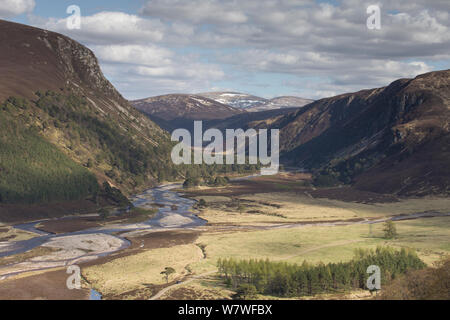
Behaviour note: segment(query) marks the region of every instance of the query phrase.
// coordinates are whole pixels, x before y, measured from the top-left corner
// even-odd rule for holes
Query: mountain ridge
[[[400,79],[385,87],[344,94],[314,102],[299,110],[277,119],[265,119],[253,125],[259,127],[281,128],[281,148],[284,160],[293,164],[305,167],[348,183],[354,183],[356,187],[369,191],[384,192],[406,195],[418,195],[449,192],[450,164],[449,144],[450,96],[450,70],[443,70],[420,75],[413,79]],[[420,149],[428,150],[426,154],[420,154]]]
[[[227,118],[246,112],[207,98],[198,95],[188,94],[171,94],[147,98],[130,102],[134,107],[147,115],[160,126],[169,131],[172,131],[179,128],[192,128],[194,120],[210,120]]]
[[[292,96],[282,96],[269,99],[259,97],[249,94],[234,92],[205,92],[198,95],[220,102],[221,103],[230,105],[236,108],[242,109],[249,112],[255,112],[272,110],[286,108],[300,108],[314,101],[313,100]]]
[[[182,118],[200,120],[215,119],[234,115],[242,112],[242,111],[232,107],[198,95],[188,94],[170,94],[152,97],[144,99],[130,101],[137,109],[151,115],[156,115],[166,120],[172,120],[178,118]]]

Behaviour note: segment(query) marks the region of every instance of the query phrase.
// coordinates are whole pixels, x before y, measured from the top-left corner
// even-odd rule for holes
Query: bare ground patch
[[[95,212],[99,208],[93,201],[87,200],[80,200],[78,201],[71,201],[55,203],[27,205],[25,204],[0,204],[0,221],[6,223],[18,223],[26,221],[32,221],[39,219],[52,218],[75,214],[83,214]]]
[[[31,259],[53,253],[57,251],[59,251],[59,249],[50,248],[46,247],[38,247],[34,249],[24,253],[5,257],[0,258],[0,267],[6,266],[12,264],[20,263]]]
[[[141,211],[134,212],[134,211],[111,216],[106,218],[102,218],[97,215],[82,216],[76,217],[72,217],[65,219],[59,219],[44,221],[38,224],[38,229],[51,233],[58,234],[70,233],[88,229],[101,227],[113,224],[138,223],[144,221],[149,220],[154,213],[153,210],[137,209]]]
[[[325,198],[334,200],[338,200],[347,202],[370,203],[389,203],[398,202],[399,200],[396,196],[385,194],[381,194],[367,191],[363,191],[350,187],[344,187],[340,188],[334,188],[311,190],[307,192],[314,198]]]
[[[311,175],[305,174],[299,174],[281,173],[275,176],[257,177],[250,180],[246,180],[232,181],[229,186],[218,188],[207,188],[182,190],[189,197],[216,196],[237,197],[251,194],[268,193],[279,193],[286,192],[295,193],[308,196],[312,198],[324,198],[348,202],[369,203],[388,203],[400,201],[397,197],[392,195],[359,190],[352,187],[328,188],[321,188],[317,189],[310,186]]]
[[[90,290],[86,288],[79,290],[69,290],[66,285],[68,275],[65,269],[55,270],[35,275],[5,280],[0,282],[0,300],[88,300],[89,298]]]

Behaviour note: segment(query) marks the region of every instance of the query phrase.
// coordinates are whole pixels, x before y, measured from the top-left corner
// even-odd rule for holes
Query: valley
[[[449,253],[450,202],[448,198],[430,197],[425,199],[381,198],[371,193],[360,193],[357,199],[341,199],[334,190],[304,187],[310,176],[303,173],[283,172],[276,176],[233,180],[229,186],[216,188],[177,189],[180,185],[160,186],[129,199],[139,208],[158,208],[157,213],[149,220],[132,224],[120,220],[103,222],[94,227],[75,223],[92,217],[83,216],[43,221],[14,226],[14,232],[21,233],[21,240],[2,242],[0,264],[0,277],[6,291],[0,290],[0,298],[7,299],[5,295],[16,296],[18,291],[42,291],[38,282],[20,280],[36,277],[36,273],[45,278],[48,274],[57,290],[62,290],[65,285],[60,276],[70,264],[80,265],[83,276],[83,290],[94,289],[102,294],[103,299],[117,299],[230,298],[234,291],[226,287],[216,275],[216,260],[224,258],[267,259],[301,264],[306,259],[309,263],[350,261],[355,249],[382,246],[415,249],[422,260],[431,265]],[[395,221],[399,235],[397,239],[387,240],[382,237],[382,224],[387,218]],[[174,268],[175,272],[167,284],[160,273],[166,267]],[[66,233],[64,225],[69,221],[71,226],[78,226]],[[369,298],[366,293],[354,291],[353,295]],[[199,208],[201,198],[206,204]],[[20,283],[26,288],[15,287]],[[328,192],[331,198],[323,196]],[[13,226],[2,226],[9,229]]]
[[[439,275],[448,271],[450,252],[450,70],[435,71],[388,83],[381,87],[314,100],[291,96],[264,98],[250,94],[211,88],[211,92],[167,94],[136,100],[124,98],[103,73],[94,51],[62,34],[0,19],[0,224],[0,300],[32,299],[103,300],[153,300],[348,299],[429,298],[450,299],[444,290],[449,277]],[[204,121],[204,129],[216,129],[216,133],[231,129],[275,130],[276,134],[269,147],[259,140],[259,154],[243,151],[244,164],[176,164],[172,152],[177,144],[170,138],[173,130],[184,128],[192,132],[194,121]],[[379,264],[382,270],[382,288],[379,296],[366,290],[367,266]],[[68,289],[69,266],[80,266],[81,289]],[[262,161],[264,150],[274,165],[280,157],[280,170],[275,174],[265,176]],[[417,288],[429,287],[430,292],[416,294]],[[259,157],[259,162],[248,163],[251,156]],[[213,153],[222,156],[218,146]]]

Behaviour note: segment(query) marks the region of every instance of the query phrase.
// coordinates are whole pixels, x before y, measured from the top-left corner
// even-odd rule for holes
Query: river
[[[0,267],[0,280],[25,272],[47,269],[75,264],[88,259],[92,260],[125,249],[130,246],[130,241],[123,237],[118,236],[117,233],[138,231],[193,228],[206,225],[207,221],[198,217],[193,209],[194,200],[186,198],[180,193],[172,190],[181,188],[181,184],[170,184],[153,188],[135,196],[130,199],[134,206],[142,208],[151,208],[155,203],[161,206],[153,217],[147,221],[137,224],[118,224],[105,227],[93,228],[76,232],[61,234],[51,234],[38,229],[37,225],[47,220],[42,220],[20,224],[13,226],[17,229],[34,233],[37,236],[27,240],[6,242],[0,243],[0,257],[5,257],[27,252],[40,246],[52,243],[57,243],[56,248],[62,250],[60,254],[47,255],[47,260],[33,260]],[[449,212],[445,214],[434,212],[422,212],[392,217],[388,217],[377,220],[368,220],[349,222],[337,222],[310,224],[297,223],[266,226],[255,226],[255,229],[277,229],[316,225],[321,226],[333,226],[355,224],[363,224],[382,223],[388,219],[397,220],[416,219],[425,217],[450,216]],[[77,219],[72,216],[58,219]],[[86,243],[91,243],[91,247],[86,247]],[[253,176],[249,176],[239,179],[248,179]]]
[[[137,224],[126,224],[95,228],[75,232],[56,235],[40,230],[36,227],[38,224],[50,220],[42,220],[15,225],[14,228],[25,231],[35,233],[36,237],[26,240],[13,242],[3,243],[0,249],[0,257],[4,257],[24,253],[51,241],[72,236],[85,236],[102,234],[114,237],[122,241],[122,245],[118,248],[98,254],[96,256],[105,256],[128,247],[130,243],[127,239],[120,237],[114,234],[121,232],[128,232],[140,230],[153,230],[191,228],[205,225],[207,222],[196,215],[193,209],[195,201],[190,199],[185,198],[178,192],[173,191],[173,189],[182,187],[179,183],[156,187],[148,190],[131,198],[133,205],[137,207],[146,208],[152,207],[155,203],[161,205],[157,212],[152,218],[145,222]],[[77,217],[64,217],[59,219],[76,219]],[[70,260],[78,260],[81,256],[75,259],[71,258]]]

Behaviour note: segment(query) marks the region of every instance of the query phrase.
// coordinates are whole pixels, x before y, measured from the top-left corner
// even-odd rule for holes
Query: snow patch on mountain
[[[248,94],[233,92],[212,92],[208,93],[201,93],[200,96],[216,101],[222,104],[228,105],[234,108],[243,109],[248,112],[256,112],[286,108],[299,108],[313,102],[313,100],[290,96],[279,97],[272,99],[266,99]]]

